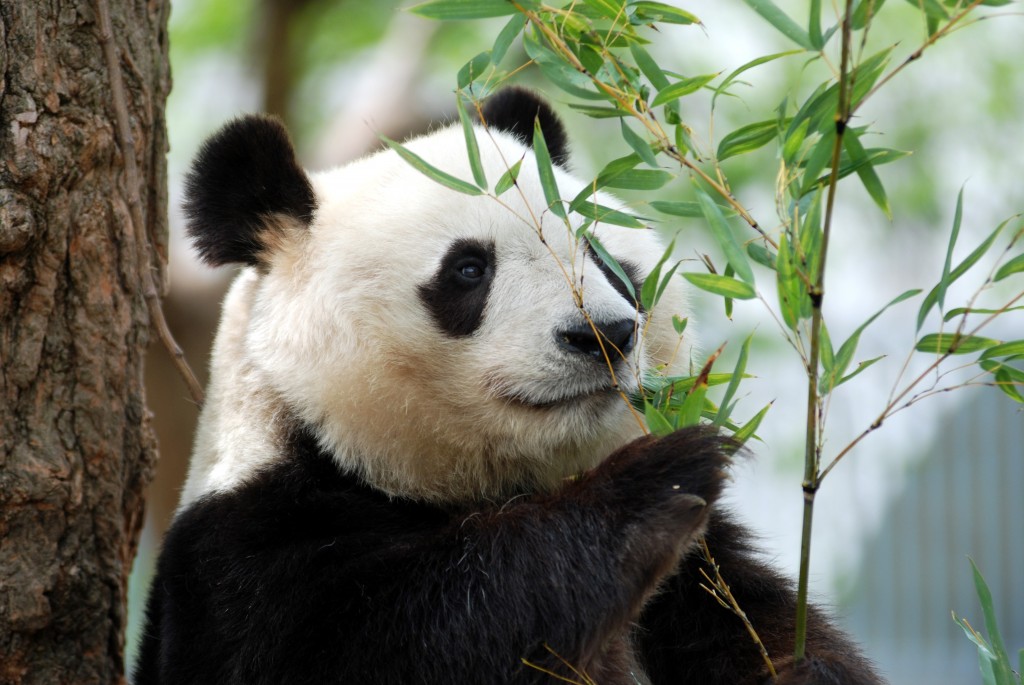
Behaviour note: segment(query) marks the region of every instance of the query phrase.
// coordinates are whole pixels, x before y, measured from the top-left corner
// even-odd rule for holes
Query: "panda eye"
[[[457,279],[462,283],[466,285],[477,285],[483,280],[486,273],[487,265],[483,260],[475,257],[469,257],[458,261],[454,266],[454,271]]]

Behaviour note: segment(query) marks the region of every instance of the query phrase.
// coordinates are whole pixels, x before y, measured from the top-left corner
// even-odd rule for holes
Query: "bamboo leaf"
[[[609,118],[620,118],[630,116],[628,112],[618,108],[588,105],[577,103],[569,103],[568,106],[572,109],[592,118],[598,119]]]
[[[684,78],[660,90],[657,95],[651,103],[651,106],[654,107],[679,99],[679,98],[697,91],[706,85],[712,80],[718,76],[718,72],[699,76]]]
[[[631,190],[655,190],[662,187],[674,178],[672,174],[663,170],[633,169],[618,173],[605,181],[604,186],[611,188]]]
[[[468,114],[461,96],[457,96],[456,99],[458,115],[462,124],[465,140],[467,155],[476,184],[479,188],[486,190],[488,186],[484,170],[482,166],[479,149],[475,134],[475,130]]]
[[[617,225],[629,228],[646,228],[645,224],[640,221],[637,217],[622,211],[618,210],[593,202],[581,202],[581,204],[574,209],[577,213],[594,221],[609,224]]]
[[[982,607],[987,633],[995,658],[993,664],[996,677],[996,682],[1000,685],[1014,685],[1016,679],[1012,672],[1008,655],[997,623],[992,595],[985,580],[972,559],[969,559],[971,566],[977,596]]]
[[[624,119],[620,121],[622,136],[625,141],[639,156],[642,160],[652,167],[658,167],[654,152],[652,150],[650,144],[628,126]]]
[[[514,14],[518,11],[514,5],[506,0],[430,0],[408,8],[412,13],[428,18],[442,20],[457,20],[487,18]],[[523,5],[532,5],[536,3],[526,2]]]
[[[516,184],[522,162],[521,158],[507,170],[501,177],[494,188],[495,196],[500,196]]]
[[[497,66],[501,62],[515,38],[521,33],[526,24],[527,18],[522,14],[518,14],[512,17],[499,33],[493,45],[490,58],[493,64]]]
[[[1024,355],[1024,340],[1019,340],[998,344],[988,349],[981,355],[981,359],[989,359],[997,357],[1005,357],[1017,355]]]
[[[750,69],[775,60],[784,57],[805,52],[804,50],[789,50],[760,57],[750,61],[742,65],[728,75],[724,81],[716,88],[712,100],[712,110],[714,107],[714,103],[718,96],[725,92],[726,88],[734,82],[738,76]]]
[[[824,38],[821,29],[821,0],[811,0],[808,31],[809,40],[813,48],[820,51],[824,45]]]
[[[757,242],[751,242],[747,244],[747,254],[756,262],[775,271],[776,265],[777,255],[773,254],[768,248]]]
[[[674,249],[674,239],[669,245],[653,269],[649,273],[642,286],[640,300],[643,307],[649,311],[653,308],[656,302],[658,293],[658,287],[661,277],[661,271],[663,266],[669,258]]]
[[[859,362],[857,368],[851,373],[843,377],[833,385],[833,389],[845,383],[858,375],[863,371],[885,357],[885,354],[865,361]]]
[[[490,64],[490,54],[487,52],[481,52],[461,67],[457,75],[457,88],[460,90],[471,90],[470,85],[482,75]]]
[[[629,6],[634,12],[631,23],[643,23],[660,22],[685,25],[700,24],[699,18],[692,14],[676,7],[658,2],[640,0],[636,2],[631,2]]]
[[[588,242],[590,247],[598,257],[614,274],[624,285],[634,301],[636,300],[636,292],[631,280],[619,263],[605,248],[598,238],[591,231],[586,231],[583,235]]]
[[[735,130],[725,136],[719,144],[717,155],[719,161],[758,149],[776,138],[780,124],[777,119],[752,123]],[[781,125],[787,125],[787,121]]]
[[[746,339],[741,347],[730,381],[726,389],[721,402],[718,413],[714,419],[713,424],[720,427],[731,415],[735,406],[732,401],[743,377],[744,377],[750,345],[752,340],[753,335],[749,335]]]
[[[675,431],[675,428],[662,412],[653,405],[645,400],[644,405],[644,416],[648,427],[655,436],[665,436]]]
[[[432,180],[453,190],[470,195],[479,195],[484,192],[475,185],[457,178],[429,164],[422,158],[395,141],[381,135],[380,138],[392,149],[409,164]]]
[[[688,318],[683,318],[678,316],[674,314],[672,318],[672,322],[674,330],[676,331],[677,335],[682,336],[684,333],[688,323]]]
[[[649,53],[640,45],[634,42],[630,44],[630,51],[633,58],[637,65],[650,82],[657,90],[661,90],[671,85],[661,68]]]
[[[785,323],[790,330],[795,330],[801,317],[801,312],[804,308],[803,301],[809,299],[794,264],[792,251],[787,236],[783,235],[780,240],[776,266],[777,289],[781,313]]]
[[[655,200],[648,203],[649,206],[662,213],[674,216],[690,218],[703,218],[704,215],[701,206],[700,202],[680,201],[667,201]],[[719,210],[723,215],[728,217],[735,215],[735,211],[731,208],[718,205]]]
[[[889,220],[893,220],[891,209],[885,190],[856,133],[853,129],[847,129],[844,138],[844,145],[850,156],[851,163],[855,165],[856,172],[868,193]]]
[[[548,208],[557,216],[564,219],[566,216],[554,174],[553,167],[540,122],[539,117],[534,123],[533,147],[542,188]]]
[[[807,33],[794,21],[770,0],[744,0],[744,2],[765,19],[774,27],[800,46],[808,50],[816,49]]]
[[[695,425],[699,422],[704,405],[708,386],[706,379],[699,379],[703,382],[698,382],[688,393],[679,410],[678,415],[678,427],[680,428]]]
[[[961,186],[957,199],[954,218],[947,247],[942,274],[939,282],[937,285],[936,300],[940,311],[942,310],[946,291],[950,282],[952,257],[953,253],[960,229],[962,217],[963,200],[964,186]]]
[[[950,272],[947,287],[962,276],[986,253],[1010,219],[1008,219],[999,224],[996,228],[984,241]],[[928,294],[922,304],[918,314],[916,330],[920,331],[922,325],[929,312],[936,305],[939,285],[936,285]]]
[[[756,298],[756,293],[752,286],[736,279],[717,274],[683,273],[683,277],[697,287],[708,292],[730,298],[746,300]]]
[[[830,130],[820,137],[810,150],[803,170],[802,187],[799,196],[807,194],[817,186],[819,182],[818,178],[821,173],[831,162],[836,142],[836,134],[834,130]]]
[[[1024,272],[1024,253],[1013,258],[1001,266],[997,271],[994,277],[994,282],[1000,281],[1015,273]]]
[[[697,196],[704,216],[716,240],[722,249],[728,261],[742,281],[753,285],[754,277],[750,266],[732,231],[717,205],[702,188],[696,186]]]
[[[968,354],[978,352],[1000,344],[998,340],[978,336],[964,335],[953,333],[939,333],[924,335],[915,346],[916,351],[942,355],[951,354]]]
[[[749,421],[733,434],[732,438],[741,445],[747,442],[751,437],[755,437],[755,432],[772,405],[771,402],[764,407]]]
[[[1002,309],[965,308],[956,308],[949,311],[943,318],[943,322],[948,322],[952,319],[965,314],[1001,314],[1005,312],[1024,310],[1024,306],[1018,306]]]

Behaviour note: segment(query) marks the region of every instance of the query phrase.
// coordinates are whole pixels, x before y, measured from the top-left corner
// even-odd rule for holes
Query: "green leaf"
[[[774,27],[800,46],[808,50],[816,49],[807,33],[795,22],[770,0],[744,0],[744,2],[765,19]]]
[[[721,426],[731,415],[735,407],[732,401],[743,377],[744,377],[750,346],[753,336],[749,335],[746,339],[741,347],[730,381],[725,391],[717,414],[713,422],[714,425]]]
[[[662,213],[674,216],[690,218],[703,218],[703,213],[700,203],[696,202],[682,201],[662,201],[658,200],[648,202],[649,206]]]
[[[950,272],[947,286],[953,283],[966,273],[989,249],[1004,227],[1012,219],[1007,219],[1000,224],[984,241]],[[936,285],[925,298],[918,313],[916,329],[919,332],[927,315],[937,302],[939,284]]]
[[[540,180],[548,208],[557,216],[564,219],[566,216],[557,185],[550,156],[541,126],[539,118],[536,118],[534,124],[533,147]]]
[[[843,377],[833,385],[833,389],[847,382],[877,362],[885,357],[885,354],[871,359],[859,362],[857,368],[851,373]]]
[[[726,78],[715,90],[712,100],[712,109],[714,109],[714,103],[718,96],[725,92],[726,88],[733,83],[738,76],[750,69],[775,60],[784,57],[805,52],[804,50],[789,50],[760,57],[750,61],[742,65],[729,74]]]
[[[652,150],[650,144],[628,126],[625,120],[620,120],[622,136],[627,143],[639,156],[642,160],[652,167],[658,167],[654,152]]]
[[[748,284],[753,285],[754,277],[750,266],[732,231],[717,205],[702,188],[696,185],[696,192],[702,211],[711,231],[726,257],[728,262],[733,268],[740,279]]]
[[[582,203],[573,210],[583,216],[598,222],[639,229],[647,227],[637,217],[622,211],[618,210],[593,202],[588,201]]]
[[[513,41],[522,31],[526,25],[527,19],[525,15],[519,14],[512,17],[499,33],[493,45],[490,58],[493,64],[497,66],[502,61]]]
[[[457,178],[429,164],[423,159],[400,144],[380,134],[379,138],[408,163],[422,173],[436,182],[458,192],[470,195],[479,195],[484,192],[475,185]]]
[[[634,13],[633,23],[641,23],[660,22],[686,25],[702,23],[695,15],[673,6],[658,2],[648,1],[630,2],[630,7]]]
[[[867,24],[879,11],[885,0],[859,0],[853,11],[851,18],[851,25],[854,30],[862,30]]]
[[[752,123],[735,130],[725,136],[720,143],[717,153],[719,161],[738,155],[753,151],[762,147],[777,137],[780,122],[776,119]]]
[[[644,405],[644,416],[648,427],[653,434],[660,437],[667,435],[675,431],[675,427],[672,424],[659,409],[645,400]]]
[[[993,664],[997,684],[1013,685],[1017,679],[1014,676],[1010,667],[1010,661],[997,623],[992,595],[984,579],[973,560],[969,559],[971,566],[977,596],[982,607],[988,638],[995,656]]]
[[[1001,266],[997,271],[994,277],[994,283],[1004,279],[1013,274],[1017,273],[1024,272],[1024,253],[1013,258]]]
[[[516,7],[506,0],[430,0],[408,8],[411,12],[427,18],[442,20],[456,20],[486,18],[509,15],[517,13]]]
[[[851,162],[855,167],[858,175],[868,193],[889,220],[892,220],[892,213],[885,190],[854,129],[848,128],[844,136],[844,146],[849,153]]]
[[[989,359],[997,357],[1006,357],[1016,355],[1024,355],[1024,340],[1019,340],[996,345],[988,349],[981,355],[981,359]]]
[[[777,289],[782,316],[785,323],[789,329],[795,330],[805,311],[810,311],[810,301],[802,280],[795,266],[793,251],[789,244],[787,236],[783,235],[780,240],[776,266]]]
[[[583,233],[583,235],[595,253],[601,260],[615,275],[624,285],[634,301],[636,300],[636,294],[635,289],[629,277],[618,262],[605,248],[598,238],[589,231]]]
[[[800,196],[805,195],[816,187],[819,182],[818,178],[822,171],[831,163],[834,153],[834,149],[836,142],[836,134],[833,129],[823,134],[810,150],[803,172],[803,181]]]
[[[821,0],[811,0],[808,30],[809,39],[813,49],[820,51],[824,45],[824,38],[821,29]]]
[[[698,288],[721,296],[745,300],[756,298],[756,293],[752,286],[747,283],[725,276],[717,274],[683,273],[683,277]]]
[[[1021,393],[1020,387],[1024,385],[1024,380],[1012,377],[1009,372],[1009,367],[1001,367],[995,374],[995,381],[998,388],[1012,399],[1020,403],[1024,403],[1024,394]]]
[[[457,75],[457,88],[460,90],[471,90],[470,85],[478,78],[483,75],[490,63],[490,54],[487,52],[482,52],[475,56],[468,62],[462,66]]]
[[[463,128],[468,158],[474,177],[477,186],[485,190],[487,189],[487,180],[482,165],[474,128],[471,120],[466,110],[462,97],[457,95],[456,100],[458,114]]]
[[[537,65],[548,80],[567,93],[587,100],[608,100],[605,95],[594,90],[590,78],[569,66],[558,56],[540,43],[536,37],[526,37],[523,42],[524,48],[527,54]]]
[[[673,174],[663,170],[632,169],[617,174],[608,179],[604,185],[610,188],[633,190],[655,190],[663,186],[674,178]]]
[[[589,7],[594,9],[599,16],[614,20],[624,15],[624,8],[625,2],[622,0],[584,0],[585,4]]]
[[[679,98],[697,91],[706,85],[712,80],[718,76],[718,72],[699,76],[684,78],[660,90],[657,95],[651,103],[651,106],[654,107],[679,99]]]
[[[833,370],[835,363],[835,353],[827,326],[823,319],[821,323],[819,342],[820,350],[820,358],[823,376],[834,376]]]
[[[733,434],[732,438],[741,445],[747,442],[750,438],[754,436],[757,429],[773,403],[770,403],[764,407],[749,421]]]
[[[998,340],[978,336],[964,335],[953,333],[938,333],[923,336],[915,345],[915,349],[921,352],[944,355],[949,354],[968,354],[978,352],[1000,344]]]
[[[689,391],[678,412],[678,424],[679,428],[696,425],[700,419],[708,387],[707,382],[702,382],[697,384]]]
[[[614,107],[607,107],[588,105],[577,103],[569,103],[568,106],[572,109],[592,118],[598,119],[607,118],[618,118],[630,116],[628,112]]]
[[[756,262],[775,271],[776,265],[777,255],[774,254],[760,243],[756,242],[747,243],[747,254]]]
[[[795,160],[797,155],[801,149],[807,133],[810,123],[810,119],[805,119],[801,124],[794,129],[788,130],[784,142],[782,152],[783,158],[787,164],[792,164]]]
[[[966,314],[1001,314],[1004,312],[1024,310],[1024,306],[1001,309],[964,308],[963,307],[950,310],[943,318],[944,322],[948,322],[957,317]]]
[[[912,289],[902,293],[880,309],[857,328],[854,332],[841,346],[835,357],[834,363],[827,373],[822,375],[819,388],[824,393],[828,393],[836,387],[872,364],[881,357],[868,362],[862,363],[862,367],[846,378],[842,377],[851,362],[856,351],[860,336],[867,327],[889,308],[919,294],[922,290]]]
[[[661,271],[663,266],[671,255],[674,249],[674,239],[669,245],[653,269],[649,273],[642,286],[640,300],[644,308],[649,311],[653,308],[656,302],[659,291],[658,287],[661,280]]]
[[[947,247],[942,274],[939,282],[936,287],[936,299],[940,312],[944,305],[945,294],[949,284],[951,275],[951,267],[953,252],[959,233],[962,217],[963,200],[964,186],[961,186],[957,199],[954,218]]]
[[[522,162],[521,158],[507,170],[501,177],[494,188],[495,196],[500,196],[516,184]]]
[[[677,335],[682,336],[684,333],[688,323],[688,318],[682,318],[674,314],[672,318],[672,322],[674,330],[676,331]]]
[[[636,64],[654,87],[659,91],[671,85],[661,68],[649,53],[640,45],[634,42],[630,44],[630,51]]]

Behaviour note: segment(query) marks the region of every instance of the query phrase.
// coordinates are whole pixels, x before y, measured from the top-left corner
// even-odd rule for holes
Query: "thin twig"
[[[193,400],[201,407],[203,401],[203,390],[187,362],[181,348],[175,341],[168,327],[163,311],[152,268],[151,247],[143,213],[139,188],[140,182],[129,118],[126,95],[120,66],[119,51],[114,41],[108,0],[96,0],[96,7],[99,24],[99,39],[106,59],[110,80],[112,104],[116,120],[117,138],[124,166],[125,183],[130,214],[127,229],[128,233],[134,241],[144,294],[151,323],[181,376],[188,387]]]
[[[714,580],[709,576],[705,570],[701,569],[701,573],[711,586],[703,585],[701,586],[712,595],[720,605],[734,613],[743,623],[758,648],[760,653],[773,680],[778,677],[768,652],[750,620],[740,606],[721,574],[720,569],[712,555],[705,539],[701,538],[701,544],[704,557],[714,572]]]

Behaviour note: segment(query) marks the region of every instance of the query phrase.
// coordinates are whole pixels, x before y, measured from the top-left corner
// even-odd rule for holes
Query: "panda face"
[[[308,178],[313,211],[307,223],[290,211],[273,211],[254,237],[258,258],[245,290],[247,325],[231,327],[237,356],[214,362],[214,384],[220,367],[247,366],[250,387],[224,389],[225,395],[259,394],[263,426],[295,420],[311,428],[342,467],[391,494],[444,502],[487,499],[555,485],[563,478],[590,466],[642,431],[640,419],[625,400],[654,366],[685,361],[673,357],[679,342],[670,325],[671,314],[682,312],[681,292],[669,289],[656,313],[643,312],[624,285],[576,234],[582,218],[561,219],[547,209],[532,151],[513,135],[492,126],[478,130],[483,166],[491,183],[522,158],[517,185],[499,197],[463,195],[435,183],[390,151]],[[664,251],[653,232],[599,225],[594,232],[631,278],[635,291]],[[472,178],[460,130],[449,127],[406,145],[432,164],[460,178]],[[554,169],[562,197],[574,197],[585,185],[561,167]],[[210,467],[189,486],[196,492],[218,485]],[[224,462],[223,444],[205,448],[205,463]],[[252,468],[248,460],[235,458],[231,479]]]

